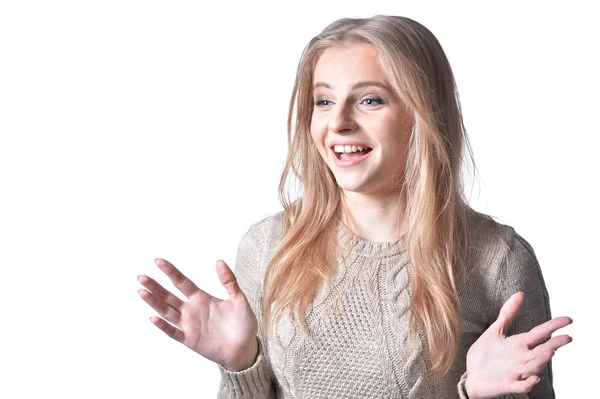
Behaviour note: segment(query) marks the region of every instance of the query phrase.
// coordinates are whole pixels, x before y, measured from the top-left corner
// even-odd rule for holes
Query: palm
[[[467,370],[478,370],[476,375],[480,381],[486,381],[486,386],[482,393],[489,397],[496,397],[502,395],[502,387],[509,385],[513,381],[519,381],[529,376],[519,374],[527,362],[527,358],[522,355],[528,349],[522,336],[523,334],[505,337],[496,333],[490,328],[471,346],[467,355]],[[520,353],[521,356],[515,358],[514,353]],[[502,375],[502,379],[497,378]],[[470,372],[471,375],[476,373]]]
[[[258,350],[256,339],[257,329],[257,320],[244,294],[240,289],[232,272],[224,262],[217,263],[217,270],[221,281],[228,291],[230,299],[224,300],[213,297],[199,288],[171,264],[165,260],[157,259],[157,266],[166,273],[174,284],[189,300],[185,303],[148,276],[140,276],[139,281],[149,290],[140,290],[139,295],[164,318],[152,317],[152,322],[169,336],[182,343],[201,355],[230,369],[244,369],[252,364]]]
[[[184,334],[184,344],[193,350],[213,361],[229,363],[248,343],[248,339],[256,336],[257,330],[257,320],[246,299],[236,301],[231,298],[227,300],[222,300],[204,293],[199,293],[190,298],[189,302],[185,303],[181,315],[181,329]]]

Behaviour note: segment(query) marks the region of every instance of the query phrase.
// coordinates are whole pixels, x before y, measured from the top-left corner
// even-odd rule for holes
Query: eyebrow
[[[376,81],[363,81],[355,84],[351,86],[351,89],[355,89],[363,87],[374,86],[379,87],[388,91],[391,92],[390,88],[384,84],[380,82]],[[332,86],[326,83],[322,82],[316,82],[313,88],[313,92],[316,88],[320,87],[324,87],[328,89],[332,89]]]

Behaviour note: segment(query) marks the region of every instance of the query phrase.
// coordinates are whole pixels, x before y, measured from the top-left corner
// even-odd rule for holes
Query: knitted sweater
[[[219,365],[221,380],[218,398],[238,399],[273,398],[331,399],[336,398],[467,398],[464,388],[467,350],[498,316],[501,306],[514,292],[525,292],[525,301],[510,326],[507,335],[524,332],[551,318],[548,295],[538,262],[530,245],[510,227],[478,217],[469,230],[469,253],[463,280],[458,285],[460,305],[460,340],[458,352],[451,369],[440,379],[436,380],[426,371],[431,362],[426,349],[426,336],[420,331],[417,346],[407,347],[411,269],[403,239],[393,242],[373,243],[357,237],[342,223],[339,228],[339,248],[347,248],[353,243],[352,252],[338,251],[338,270],[332,292],[322,289],[307,310],[308,340],[301,332],[297,321],[285,310],[276,320],[274,336],[265,339],[262,334],[263,281],[267,265],[283,235],[283,211],[254,223],[240,241],[235,270],[238,281],[259,321],[259,354],[254,365],[237,373]],[[554,398],[550,362],[540,375],[541,380],[528,395],[514,394],[503,398]]]

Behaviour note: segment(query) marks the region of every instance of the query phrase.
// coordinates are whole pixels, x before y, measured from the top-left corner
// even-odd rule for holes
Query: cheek
[[[407,131],[406,127],[401,123],[396,122],[396,124],[387,124],[385,130],[386,130],[385,139],[382,138],[381,143],[385,150],[386,163],[388,162],[396,166],[401,166],[405,164],[407,156],[410,136],[410,131]],[[399,130],[398,126],[402,126]]]
[[[324,138],[322,134],[319,134],[319,130],[315,130],[311,127],[312,150],[314,150],[315,155],[316,155],[327,163],[328,156],[327,151],[324,144]]]
[[[409,142],[412,129],[412,123],[410,119],[406,114],[401,117],[399,117],[392,119],[388,125],[391,129],[390,130],[390,137],[393,141],[394,147],[398,150],[404,152],[407,147]]]
[[[319,150],[323,147],[324,137],[323,130],[322,130],[318,121],[313,118],[312,120],[311,118],[310,133],[313,142]]]

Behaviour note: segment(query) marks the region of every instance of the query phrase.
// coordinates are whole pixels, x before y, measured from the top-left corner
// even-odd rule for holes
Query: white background
[[[148,274],[166,283],[153,263],[155,256],[169,259],[208,292],[225,298],[213,266],[220,257],[233,266],[239,240],[252,222],[280,210],[276,191],[286,152],[286,114],[297,63],[305,44],[334,19],[389,14],[408,16],[424,24],[438,37],[453,67],[463,103],[466,126],[472,140],[480,183],[471,198],[473,207],[511,225],[532,244],[542,266],[554,316],[570,315],[575,323],[566,329],[575,340],[557,353],[554,362],[555,390],[559,398],[590,397],[597,386],[597,350],[595,323],[598,301],[598,119],[598,28],[590,2],[511,2],[484,3],[405,1],[302,1],[288,4],[171,2],[169,1],[3,1],[0,6],[0,234],[1,281],[0,398],[215,397],[220,379],[217,367],[166,336],[148,321],[153,312],[138,296],[137,274]]]

